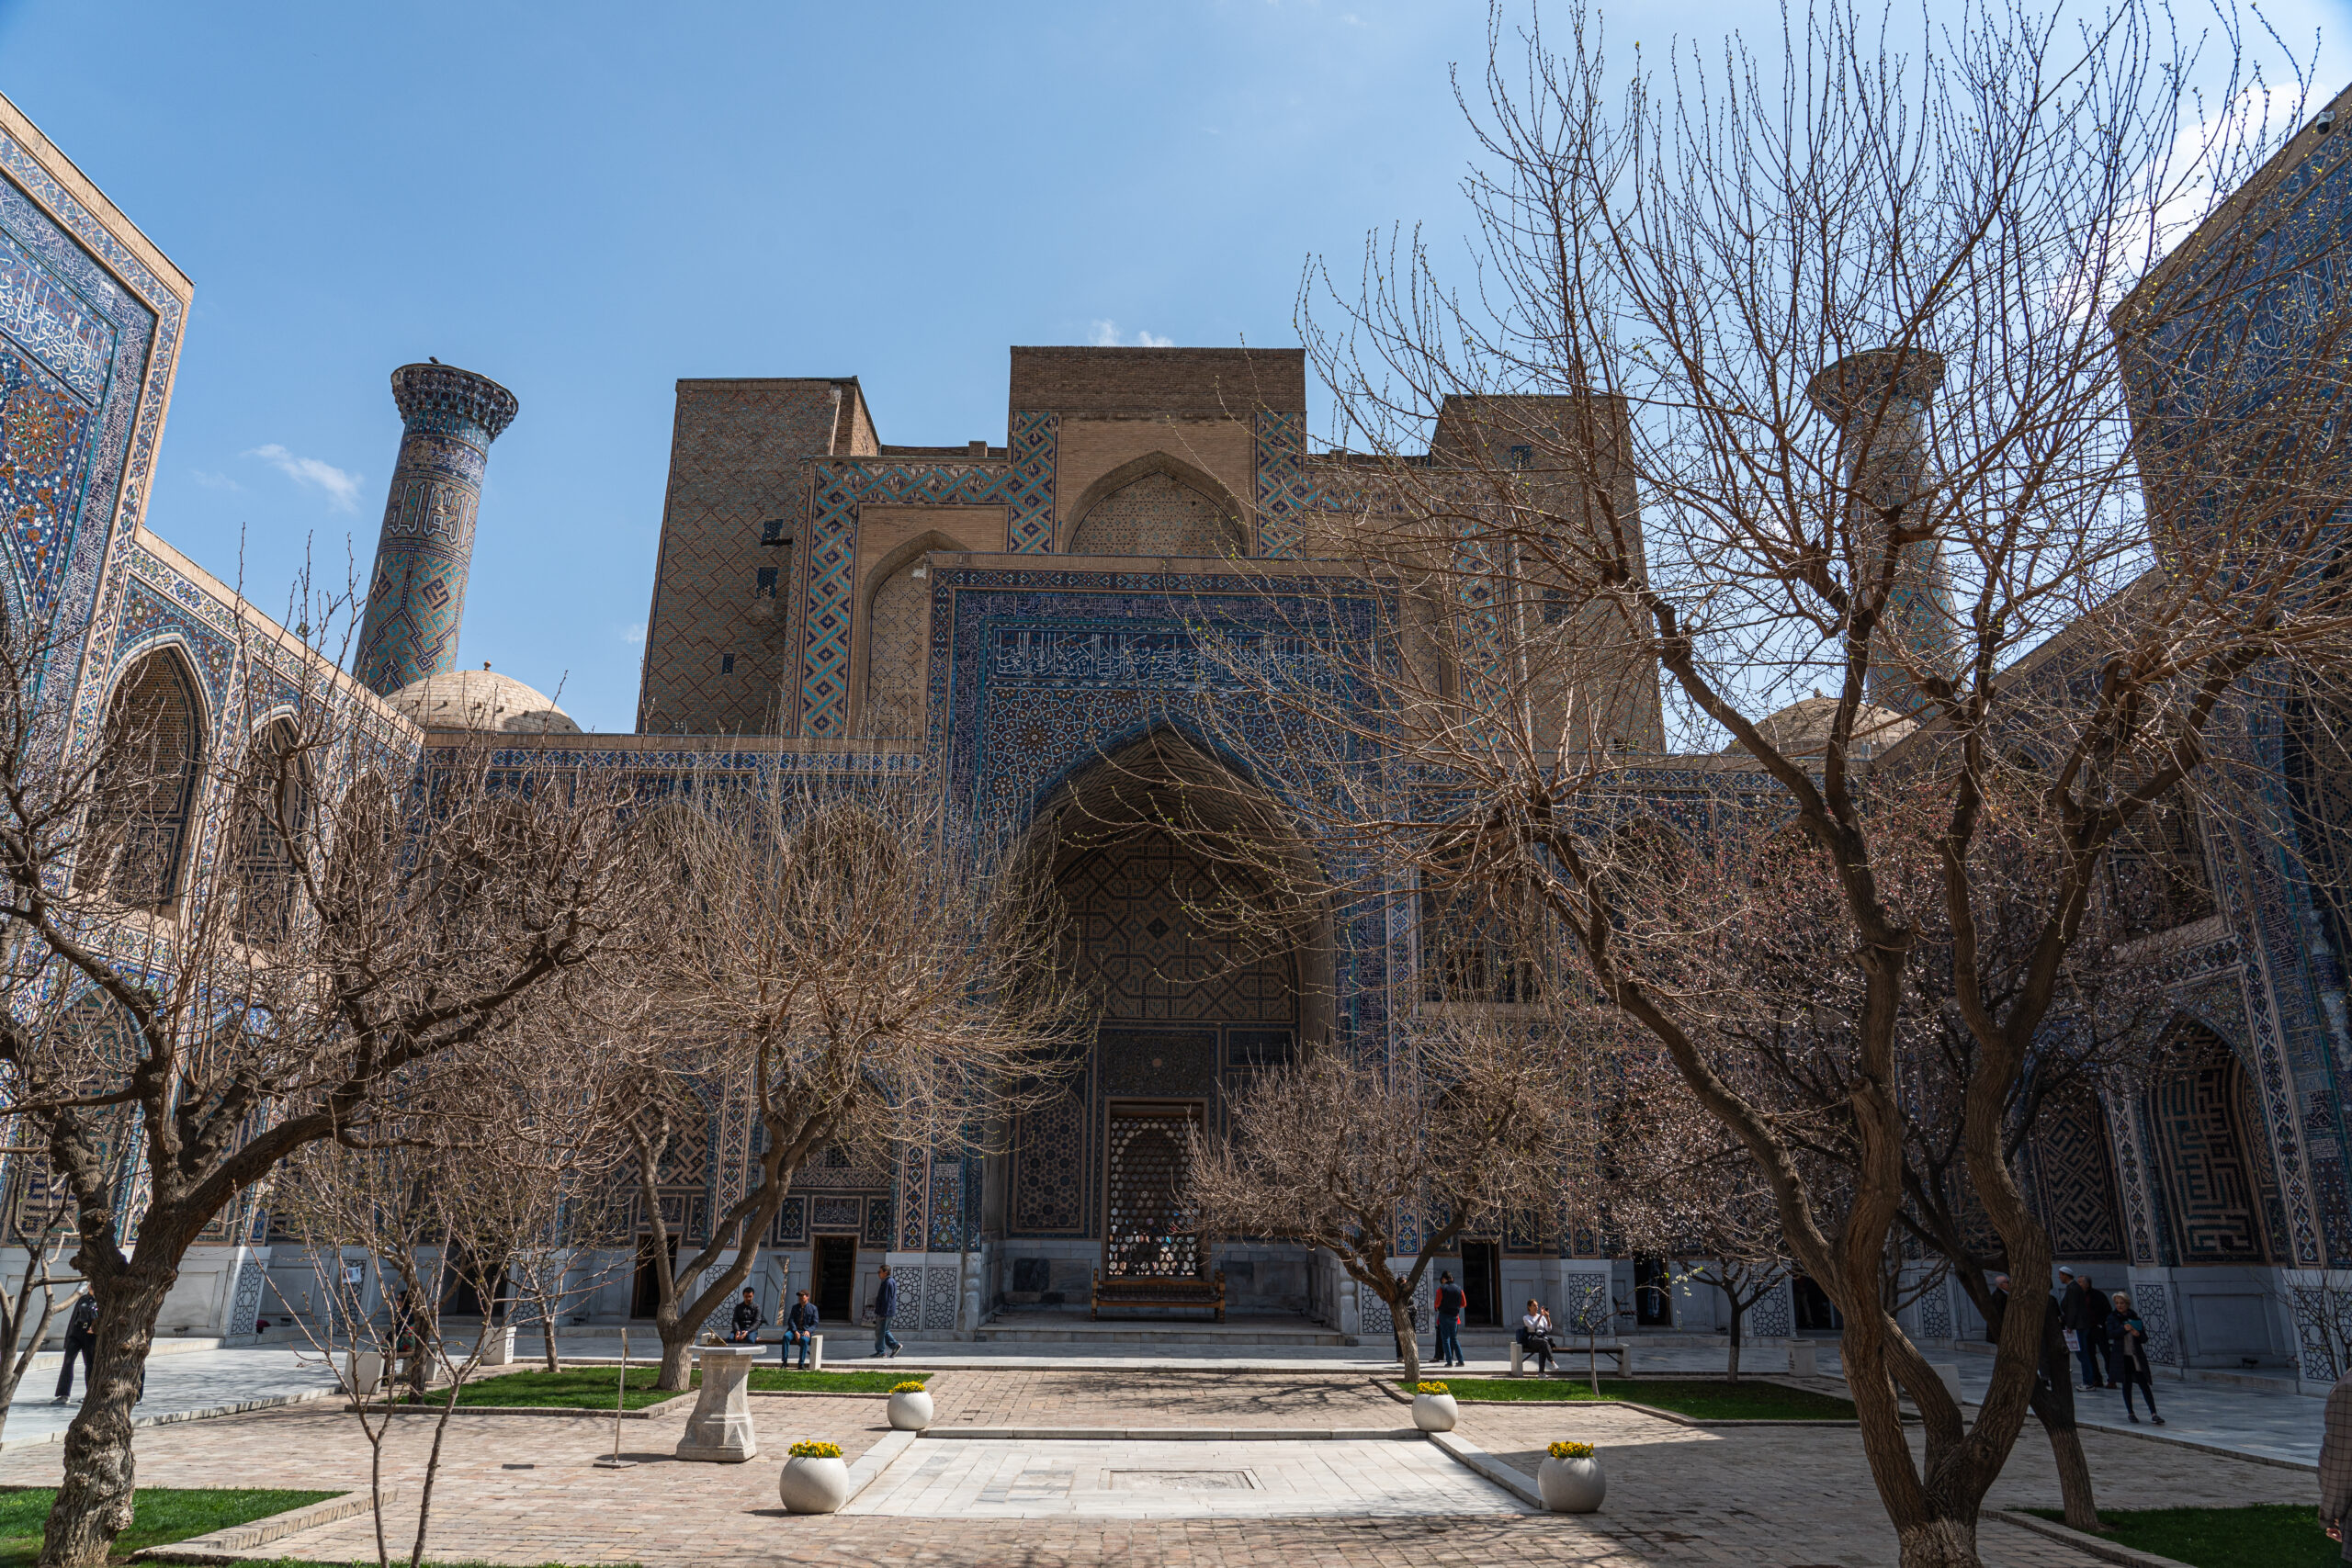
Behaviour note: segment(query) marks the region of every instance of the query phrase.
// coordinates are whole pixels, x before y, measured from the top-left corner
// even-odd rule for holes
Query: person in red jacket
[[[1465,1366],[1458,1334],[1460,1321],[1467,1303],[1464,1292],[1456,1285],[1450,1271],[1442,1271],[1435,1297],[1436,1339],[1435,1357],[1441,1366]]]

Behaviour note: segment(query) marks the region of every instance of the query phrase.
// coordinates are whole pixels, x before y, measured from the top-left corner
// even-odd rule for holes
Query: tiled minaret
[[[1839,426],[1849,502],[1858,514],[1859,557],[1866,565],[1879,558],[1872,538],[1880,514],[1915,500],[1927,475],[1930,455],[1925,414],[1944,377],[1943,356],[1926,351],[1881,349],[1849,355],[1816,373],[1806,387],[1811,401]],[[1923,705],[1907,671],[1891,654],[1894,647],[1908,649],[1917,661],[1930,668],[1949,664],[1954,632],[1952,590],[1938,542],[1928,538],[1903,546],[1872,662],[1866,679],[1867,701],[1897,713],[1914,715]]]
[[[479,501],[489,447],[519,410],[514,395],[486,377],[436,362],[401,366],[391,374],[391,389],[406,426],[390,486],[369,589],[368,606],[353,669],[356,677],[381,695],[455,666]]]

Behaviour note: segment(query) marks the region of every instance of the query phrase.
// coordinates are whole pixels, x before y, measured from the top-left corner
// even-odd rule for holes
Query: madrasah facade
[[[1295,547],[1346,479],[1344,459],[1308,451],[1301,351],[1012,348],[1003,434],[951,446],[894,446],[854,377],[680,381],[635,734],[587,734],[529,685],[458,659],[469,558],[483,471],[501,432],[529,411],[488,376],[428,361],[391,373],[398,449],[361,634],[338,691],[410,759],[472,729],[515,755],[659,776],[715,765],[922,777],[966,813],[1044,836],[1059,891],[1090,933],[1081,960],[1103,1008],[1091,1054],[1063,1095],[1022,1115],[1003,1153],[866,1168],[837,1156],[800,1174],[753,1280],[767,1304],[810,1287],[840,1324],[888,1262],[906,1290],[901,1329],[951,1338],[1082,1332],[1090,1280],[1106,1260],[1106,1204],[1168,1201],[1183,1127],[1209,1121],[1250,1075],[1317,1041],[1373,1053],[1436,991],[1419,959],[1413,895],[1279,952],[1224,953],[1184,908],[1203,868],[1148,820],[1056,841],[1059,819],[1112,777],[1169,785],[1226,768],[1197,705],[1216,696],[1188,629],[1206,612],[1242,632],[1351,616],[1369,592],[1343,563],[1299,558]],[[2174,1370],[2301,1365],[2295,1299],[2352,1257],[2343,1147],[2347,931],[2314,883],[2334,880],[2352,807],[2342,780],[2297,783],[2291,756],[2277,765],[2277,791],[2298,790],[2304,855],[2245,852],[2219,821],[2193,821],[2170,847],[2157,933],[2177,949],[2181,1066],[2142,1092],[2058,1107],[2026,1155],[2026,1176],[2063,1260],[2132,1293],[2151,1325],[2154,1359]],[[160,720],[189,754],[246,746],[304,666],[306,630],[280,626],[166,542],[146,505],[191,298],[190,281],[6,99],[0,99],[0,558],[8,615],[62,632],[49,679],[70,681],[81,739],[119,710]],[[1491,1321],[1532,1295],[1561,1315],[1605,1300],[1624,1336],[1716,1333],[1713,1296],[1653,1290],[1656,1264],[1607,1255],[1600,1236],[1495,1232],[1465,1238],[1451,1263]],[[311,1260],[272,1235],[266,1201],[248,1195],[191,1254],[158,1331],[248,1343],[308,1296]],[[1234,1244],[1198,1260],[1225,1273],[1235,1331],[1289,1340],[1384,1334],[1385,1310],[1304,1248]],[[1670,818],[1739,762],[1665,752],[1656,671],[1631,669],[1593,703],[1634,787]],[[154,824],[161,854],[120,895],[141,919],[184,916],[211,893],[220,806],[193,791]],[[692,1235],[745,1180],[745,1135],[715,1118],[660,1173],[673,1228]],[[1828,1303],[1798,1280],[1756,1308],[1747,1332],[1765,1339],[1833,1328]],[[1959,1290],[1939,1285],[1904,1310],[1923,1341],[1968,1341],[1978,1328]],[[650,1269],[618,1267],[582,1310],[595,1324],[650,1315]],[[2305,135],[2287,148],[2344,207],[2340,152]],[[1470,461],[1463,426],[1442,418],[1429,466]],[[6,1201],[40,1201],[14,1169]],[[1279,801],[1282,778],[1247,781]]]

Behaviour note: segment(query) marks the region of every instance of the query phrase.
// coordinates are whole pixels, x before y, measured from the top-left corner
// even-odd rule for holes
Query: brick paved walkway
[[[611,1419],[461,1414],[453,1419],[437,1492],[430,1556],[523,1563],[800,1563],[1047,1568],[1170,1564],[1196,1568],[1432,1568],[1436,1565],[1736,1563],[1746,1568],[1894,1564],[1894,1550],[1851,1429],[1684,1427],[1615,1407],[1464,1406],[1463,1435],[1531,1473],[1542,1444],[1565,1436],[1600,1443],[1611,1486],[1605,1512],[1589,1519],[1531,1517],[982,1520],[853,1516],[805,1520],[783,1515],[773,1490],[785,1447],[797,1437],[828,1437],[855,1457],[886,1431],[880,1401],[757,1394],[752,1402],[762,1457],[741,1467],[683,1463],[669,1458],[685,1407],[623,1426],[623,1451],[644,1461],[633,1471],[595,1471],[589,1462],[610,1446]],[[1363,1380],[1300,1374],[1242,1378],[956,1371],[933,1380],[942,1419],[970,1425],[1396,1426],[1404,1410]],[[349,1414],[315,1404],[141,1432],[139,1475],[148,1484],[364,1486],[368,1450]],[[2313,1501],[2309,1473],[2093,1432],[2085,1438],[2103,1502],[2128,1506],[2173,1502]],[[1984,1558],[1997,1568],[2090,1568],[2087,1557],[1991,1519],[1983,1528]],[[372,1560],[372,1527],[365,1515],[279,1541],[271,1551],[325,1561]],[[2045,1442],[2030,1425],[1994,1501],[2054,1505],[2057,1494]],[[408,1528],[429,1420],[404,1416],[390,1443],[386,1473],[408,1493],[392,1523]],[[53,1483],[62,1451],[47,1446],[0,1455],[0,1483]],[[968,1439],[926,1439],[908,1451],[919,1460],[937,1446]],[[1226,1460],[1250,1445],[1201,1444]]]

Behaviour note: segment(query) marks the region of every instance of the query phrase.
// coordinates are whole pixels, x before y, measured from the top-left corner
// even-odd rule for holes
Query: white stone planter
[[[806,1515],[835,1513],[843,1506],[850,1493],[847,1463],[841,1458],[793,1458],[787,1459],[779,1479],[779,1497],[789,1513]]]
[[[1548,1510],[1558,1513],[1589,1513],[1599,1510],[1606,1493],[1605,1477],[1597,1458],[1558,1459],[1547,1456],[1541,1462],[1537,1478],[1538,1490]]]
[[[890,1393],[888,1403],[888,1418],[892,1429],[919,1432],[927,1429],[933,1420],[933,1404],[931,1396],[926,1391]]]
[[[1450,1394],[1416,1393],[1413,1402],[1413,1416],[1416,1427],[1425,1432],[1442,1432],[1453,1430],[1458,1419],[1458,1407],[1455,1398]]]

